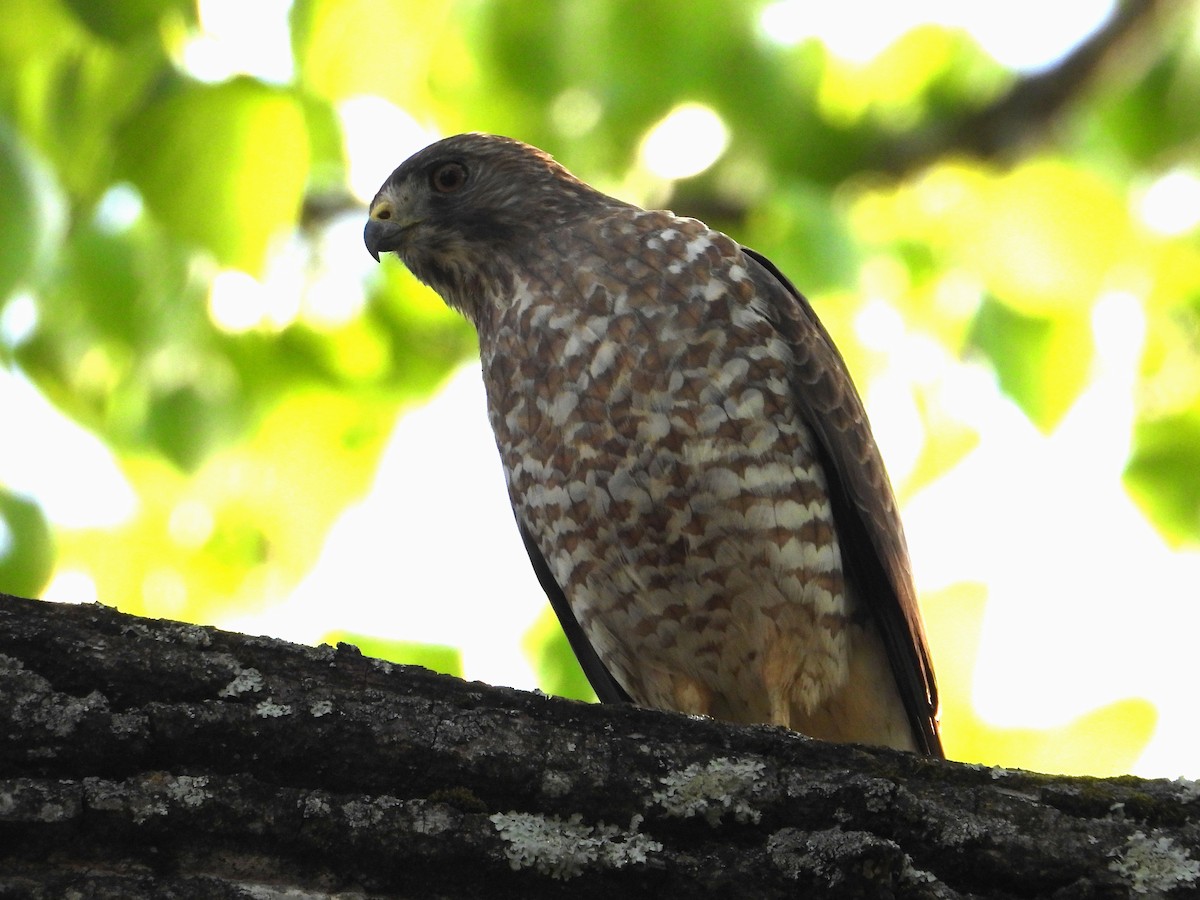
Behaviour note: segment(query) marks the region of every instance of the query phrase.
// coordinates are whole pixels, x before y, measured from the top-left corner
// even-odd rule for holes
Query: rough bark
[[[365,658],[353,646],[307,647],[185,624],[132,617],[102,606],[66,606],[0,596],[0,897],[531,897],[696,896],[755,897],[1128,897],[1141,886],[1151,895],[1196,896],[1200,863],[1200,790],[1195,783],[1058,777],[928,760],[897,752],[825,744],[773,727],[744,728],[625,706],[594,706],[473,683]]]

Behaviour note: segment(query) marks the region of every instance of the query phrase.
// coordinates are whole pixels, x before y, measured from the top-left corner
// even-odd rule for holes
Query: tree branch
[[[943,157],[962,153],[984,159],[1008,159],[1035,141],[1117,58],[1128,61],[1139,57],[1128,50],[1156,30],[1163,20],[1177,15],[1192,4],[1172,0],[1126,0],[1118,5],[1110,20],[1050,69],[1018,79],[1004,95],[981,109],[964,111],[961,117],[938,129],[905,135],[893,144],[880,147],[875,161],[879,169],[893,175],[904,175]],[[1145,66],[1131,66],[1124,79],[1135,81]],[[1148,62],[1160,54],[1144,54],[1143,63]]]
[[[939,762],[897,752],[827,744],[769,727],[743,728],[627,706],[595,706],[486,686],[365,658],[350,646],[310,648],[191,625],[131,617],[101,606],[66,606],[0,596],[0,895],[275,897],[290,889],[312,896],[526,897],[705,896],[772,898],[815,892],[821,897],[1124,897],[1140,881],[1160,891],[1193,885],[1200,851],[1200,792],[1195,784],[1145,780],[1065,778]]]

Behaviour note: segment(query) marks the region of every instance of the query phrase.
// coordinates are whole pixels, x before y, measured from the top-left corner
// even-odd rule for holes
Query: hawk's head
[[[372,201],[364,236],[367,249],[378,261],[380,253],[394,251],[418,278],[436,290],[449,304],[474,319],[480,299],[506,286],[503,279],[511,279],[512,264],[540,230],[556,227],[605,207],[620,203],[579,181],[543,151],[513,139],[470,132],[443,139],[418,152],[393,171]]]

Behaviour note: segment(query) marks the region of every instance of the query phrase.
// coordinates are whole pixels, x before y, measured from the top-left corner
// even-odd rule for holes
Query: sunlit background
[[[1200,27],[1189,3],[1135,30],[1051,121],[1019,115],[1002,154],[953,141],[924,158],[965,116],[1061,61],[1117,14],[1116,3],[805,2],[662,4],[295,0],[105,3],[70,0],[8,0],[0,53],[0,455],[0,590],[313,642],[350,639],[368,651],[495,683],[585,696],[514,528],[484,404],[471,330],[390,258],[377,267],[360,242],[366,203],[393,167],[432,139],[461,130],[501,131],[543,146],[585,179],[623,198],[699,216],[768,254],[811,296],[854,370],[900,497],[942,690],[946,750],[954,758],[1051,771],[1198,777],[1195,637],[1200,634],[1200,122]]]

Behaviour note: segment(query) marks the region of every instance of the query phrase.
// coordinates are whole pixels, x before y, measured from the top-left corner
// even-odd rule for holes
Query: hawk
[[[489,410],[516,519],[535,571],[590,682],[603,702],[623,701],[744,723],[773,723],[827,740],[878,744],[941,757],[935,683],[897,506],[863,408],[844,361],[808,301],[769,260],[701,222],[614,199],[582,182],[538,148],[504,137],[474,133],[445,138],[416,153],[392,172],[372,202],[363,238],[372,256],[393,250],[413,274],[469,319],[478,333]]]

